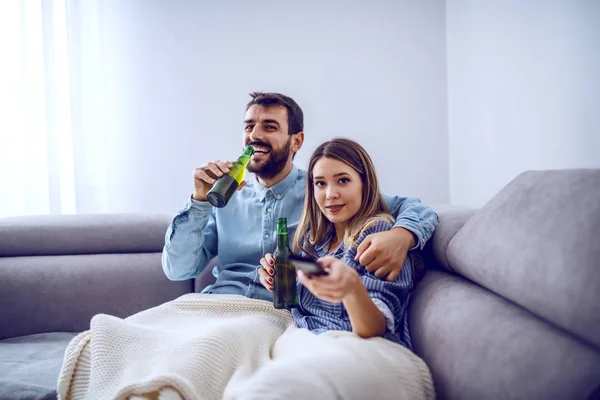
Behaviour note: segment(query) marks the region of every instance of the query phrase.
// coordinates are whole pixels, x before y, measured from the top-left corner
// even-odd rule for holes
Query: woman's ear
[[[302,146],[304,141],[304,132],[302,131],[292,135],[292,140],[291,151],[294,153],[298,152]]]

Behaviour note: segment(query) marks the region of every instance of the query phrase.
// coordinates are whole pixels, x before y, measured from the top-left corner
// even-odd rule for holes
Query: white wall
[[[100,150],[109,155],[110,162],[102,166],[107,195],[103,210],[114,212],[176,212],[190,194],[192,168],[212,159],[235,158],[241,150],[244,107],[252,90],[279,91],[296,99],[305,112],[306,144],[296,158],[297,165],[305,167],[311,151],[321,142],[336,135],[349,136],[363,144],[375,159],[384,193],[418,196],[428,203],[447,203],[449,191],[447,123],[446,119],[445,18],[444,1],[352,1],[325,2],[225,1],[219,2],[144,0],[128,1],[108,0],[102,3],[101,35],[105,80],[106,133]],[[92,200],[82,188],[78,194],[78,212],[95,211]]]
[[[600,2],[595,0],[505,0],[499,1],[447,0],[448,119],[450,160],[450,202],[454,204],[481,206],[514,177],[525,170],[600,167]]]

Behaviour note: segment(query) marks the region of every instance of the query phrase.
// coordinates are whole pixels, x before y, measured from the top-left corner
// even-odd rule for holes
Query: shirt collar
[[[263,202],[267,196],[271,195],[277,199],[281,199],[292,188],[294,184],[301,176],[304,172],[298,168],[293,164],[292,169],[288,175],[281,181],[269,188],[266,187],[259,183],[257,178],[255,175],[251,180],[251,184],[254,188],[259,197],[261,202]]]
[[[335,229],[330,226],[323,240],[319,243],[313,248],[319,257],[323,257],[327,255],[332,255],[339,258],[342,256],[345,251],[344,241],[342,241],[333,252],[329,253],[328,251],[330,242],[335,238]],[[307,241],[309,236],[308,234],[307,234]]]

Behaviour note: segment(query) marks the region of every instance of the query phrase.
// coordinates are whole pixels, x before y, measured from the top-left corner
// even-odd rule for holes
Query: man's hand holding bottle
[[[194,200],[201,201],[207,201],[206,195],[218,178],[229,173],[233,165],[231,161],[222,161],[212,161],[194,169],[193,172],[193,181],[194,189],[192,197]],[[247,181],[243,180],[236,190],[241,190],[245,185]]]
[[[235,162],[223,161],[218,161],[210,162],[198,168],[194,169],[193,175],[194,183],[194,188],[193,199],[200,201],[208,201],[212,206],[220,208],[225,207],[234,193],[244,187],[246,183],[244,180],[247,166],[251,158],[255,151],[252,146],[246,146],[243,153]]]

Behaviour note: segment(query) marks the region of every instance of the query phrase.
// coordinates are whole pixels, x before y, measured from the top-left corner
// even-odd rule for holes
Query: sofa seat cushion
[[[0,340],[0,399],[56,399],[56,387],[65,349],[76,333],[55,332],[31,335]]]

